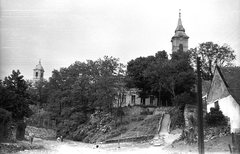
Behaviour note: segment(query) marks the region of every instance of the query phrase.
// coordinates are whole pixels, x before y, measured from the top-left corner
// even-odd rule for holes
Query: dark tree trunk
[[[158,104],[157,106],[159,107],[162,106],[161,101],[161,85],[159,85],[159,91]]]

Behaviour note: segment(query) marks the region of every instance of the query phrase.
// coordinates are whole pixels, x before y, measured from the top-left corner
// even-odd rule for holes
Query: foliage
[[[11,113],[6,110],[2,108],[0,108],[0,123],[1,125],[6,122],[11,120]]]
[[[169,98],[164,98],[168,100],[174,99],[178,95],[185,92],[189,92],[189,93],[193,92],[193,88],[195,83],[195,74],[190,62],[190,53],[181,51],[174,52],[172,55],[172,59],[169,60],[166,51],[159,51],[154,55],[156,56],[141,57],[134,59],[136,60],[132,60],[128,63],[127,70],[127,87],[131,88],[135,87],[141,90],[140,97],[148,97],[149,95],[153,95],[158,98],[158,106],[160,101],[163,96],[167,97]]]
[[[197,56],[201,58],[203,78],[205,80],[211,80],[213,76],[215,64],[221,67],[226,66],[231,66],[233,65],[233,61],[236,59],[236,55],[233,53],[235,52],[229,45],[225,44],[221,46],[212,42],[205,42],[200,44],[199,45],[199,46],[193,49],[190,49],[192,60],[195,66],[196,64],[196,58]]]
[[[62,110],[67,107],[77,106],[81,108],[81,112],[88,113],[86,112],[92,108],[110,109],[113,107],[113,103],[118,95],[119,86],[123,87],[119,83],[120,79],[122,79],[124,75],[124,66],[120,63],[118,59],[111,57],[106,56],[102,59],[99,59],[95,61],[89,60],[86,62],[81,62],[77,61],[73,64],[66,68],[62,68],[58,71],[59,70],[54,70],[49,82],[46,87],[50,93],[48,97],[48,109],[53,113],[52,116],[56,118],[61,115]]]
[[[223,114],[219,107],[215,107],[217,108],[210,108],[210,112],[206,114],[205,118],[206,122],[207,125],[210,126],[214,126],[212,127],[219,126],[226,126],[228,122],[227,123],[227,119]]]
[[[185,104],[195,104],[196,102],[194,98],[190,93],[185,92],[183,93],[179,94],[181,95],[177,95],[173,101],[173,105],[174,104],[178,106],[181,106]]]
[[[8,128],[10,123],[12,119],[11,117],[11,113],[4,109],[0,108],[0,142],[5,140],[6,138],[7,140],[7,134],[8,136],[9,132]]]
[[[28,87],[25,80],[24,80],[22,75],[20,75],[20,71],[19,70],[15,71],[13,70],[11,75],[7,77],[5,77],[4,82],[0,81],[0,107],[12,113],[12,118],[15,120],[19,120],[23,119],[24,115],[25,117],[29,117],[32,113],[32,112],[29,107],[29,104],[33,103],[29,95],[26,91]]]
[[[184,118],[183,109],[182,111],[179,107],[175,107],[170,110],[171,122],[171,128],[173,129],[180,128],[184,126]]]

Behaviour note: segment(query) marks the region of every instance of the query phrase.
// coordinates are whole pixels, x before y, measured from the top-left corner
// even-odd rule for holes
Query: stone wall
[[[161,108],[157,108],[155,109],[153,114],[155,115],[160,114],[166,114],[170,113],[170,112],[173,107],[159,107]]]
[[[26,138],[28,139],[29,138],[29,134],[32,133],[34,134],[34,137],[44,139],[55,139],[56,137],[56,131],[51,129],[39,128],[32,126],[27,126],[25,132],[26,130],[25,137]]]
[[[197,106],[195,105],[191,105],[187,104],[185,105],[184,114],[185,128],[188,129],[191,127],[193,127],[197,125]]]

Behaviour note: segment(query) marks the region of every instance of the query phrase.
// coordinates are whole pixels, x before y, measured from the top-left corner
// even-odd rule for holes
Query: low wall
[[[153,139],[155,135],[145,135],[143,136],[136,137],[124,138],[120,139],[108,140],[103,143],[107,143],[105,144],[110,143],[117,143],[120,142],[118,143],[125,142],[133,142],[144,141],[145,139],[145,141]]]
[[[56,131],[51,129],[39,128],[32,126],[27,126],[25,132],[25,136],[28,140],[29,136],[29,134],[32,133],[34,134],[34,137],[44,139],[55,139],[56,137]]]

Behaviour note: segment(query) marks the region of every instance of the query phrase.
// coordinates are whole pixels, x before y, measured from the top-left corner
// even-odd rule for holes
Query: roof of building
[[[176,27],[175,34],[177,31],[181,31],[185,32],[185,30],[182,24],[181,17],[181,13],[179,13],[179,16],[177,28]]]
[[[41,64],[41,61],[38,62],[40,63],[36,65],[35,70],[38,69],[36,70],[40,70],[44,71],[44,69]]]
[[[178,37],[179,37],[190,38],[186,35],[185,30],[182,24],[181,17],[181,13],[179,13],[179,17],[177,27],[175,31],[175,34],[172,38],[172,39]]]
[[[202,96],[203,96],[207,95],[210,89],[211,85],[211,81],[205,80],[203,80],[202,83]]]
[[[221,76],[224,81],[227,88],[229,92],[236,101],[240,104],[240,67],[217,67],[217,68],[219,71]]]

